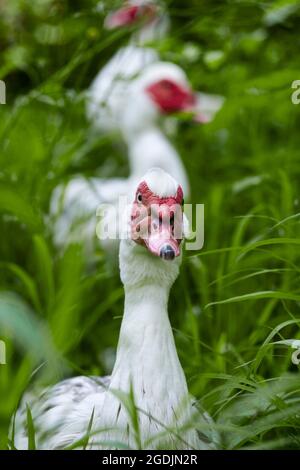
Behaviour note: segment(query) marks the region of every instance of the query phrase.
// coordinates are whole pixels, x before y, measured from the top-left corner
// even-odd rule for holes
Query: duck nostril
[[[173,260],[175,257],[175,252],[173,248],[169,245],[167,244],[163,246],[160,251],[160,257],[165,260]]]

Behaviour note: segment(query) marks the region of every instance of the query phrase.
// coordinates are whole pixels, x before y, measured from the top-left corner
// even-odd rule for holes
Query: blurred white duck
[[[118,125],[128,148],[128,155],[130,166],[130,174],[129,178],[110,179],[106,180],[95,178],[86,179],[82,177],[73,178],[65,188],[60,187],[55,190],[52,200],[51,211],[55,216],[54,231],[56,245],[63,245],[69,240],[72,232],[75,240],[91,240],[95,232],[96,222],[95,212],[101,203],[115,204],[120,196],[127,195],[132,196],[132,192],[137,182],[150,167],[157,166],[169,172],[182,186],[187,197],[189,193],[188,178],[180,157],[175,149],[159,127],[159,117],[182,111],[189,112],[196,120],[203,121],[203,116],[198,110],[198,103],[185,74],[181,68],[171,63],[159,62],[148,66],[140,76],[130,83],[123,104],[118,116]]]
[[[125,304],[115,364],[110,378],[79,377],[66,380],[45,391],[34,400],[32,395],[24,396],[22,405],[17,413],[15,423],[15,447],[26,450],[28,442],[26,428],[26,403],[30,407],[35,425],[37,447],[45,449],[58,449],[71,445],[84,436],[92,421],[91,434],[87,448],[92,449],[115,447],[116,441],[136,449],[138,445],[126,407],[120,398],[120,392],[129,393],[132,388],[136,406],[139,410],[139,425],[142,448],[174,448],[178,449],[207,448],[193,427],[182,427],[191,421],[196,413],[198,424],[202,417],[193,404],[193,400],[189,397],[185,376],[179,361],[168,316],[167,307],[170,289],[178,275],[181,261],[181,238],[174,238],[177,230],[184,231],[184,217],[182,213],[183,193],[181,186],[168,174],[160,169],[152,169],[138,182],[133,204],[127,220],[129,237],[121,241],[119,259],[121,279],[125,289]],[[171,207],[179,208],[176,217],[170,218]],[[156,208],[156,213],[148,214],[154,203]],[[149,227],[148,232],[143,232],[140,227]],[[107,431],[96,434],[101,429]],[[155,437],[161,433],[160,438]]]
[[[154,62],[159,61],[159,57],[155,49],[146,46],[147,43],[159,40],[168,32],[169,20],[166,12],[162,10],[161,4],[154,0],[131,0],[124,3],[123,7],[109,14],[105,21],[105,25],[107,29],[124,28],[134,25],[135,30],[128,45],[121,48],[98,74],[92,84],[88,94],[87,107],[87,114],[90,120],[98,130],[105,131],[119,131],[118,119],[126,96],[128,84],[141,73],[146,66]]]
[[[163,38],[169,30],[170,21],[166,11],[161,2],[152,0],[131,0],[124,3],[123,7],[108,16],[105,23],[106,27],[110,29],[125,27],[136,25],[137,29],[133,34],[129,44],[118,51],[112,58],[105,67],[101,69],[92,84],[88,93],[87,102],[87,116],[97,130],[106,131],[120,131],[120,117],[127,98],[128,89],[134,79],[144,72],[145,67],[155,63],[160,64],[160,59],[156,50],[146,45],[150,43],[157,41]],[[223,97],[198,92],[195,96],[197,97],[197,107],[201,116],[201,122],[208,122],[212,120],[215,114],[223,104]]]

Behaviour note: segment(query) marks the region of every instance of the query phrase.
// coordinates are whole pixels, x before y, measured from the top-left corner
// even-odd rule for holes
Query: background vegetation
[[[291,339],[300,338],[300,258],[299,189],[300,107],[291,103],[291,83],[299,78],[300,8],[297,1],[231,1],[169,0],[168,6],[172,22],[171,35],[155,46],[163,58],[177,63],[185,69],[195,89],[224,95],[227,103],[212,124],[200,126],[178,121],[178,132],[170,137],[180,152],[192,182],[192,201],[205,203],[205,248],[199,253],[186,253],[181,275],[171,295],[170,314],[179,353],[191,391],[215,419],[222,433],[222,448],[300,448],[300,392],[299,367],[291,362]],[[50,197],[55,186],[75,174],[116,176],[128,174],[126,150],[116,138],[92,133],[85,117],[84,98],[86,90],[96,73],[128,38],[131,32],[106,32],[102,26],[105,13],[115,2],[102,2],[103,9],[97,9],[95,0],[0,0],[0,78],[7,83],[7,105],[0,107],[0,337],[7,344],[7,365],[0,365],[0,440],[2,448],[6,448],[9,420],[25,387],[34,380],[50,381],[73,374],[105,374],[110,372],[123,310],[123,293],[118,274],[109,269],[98,245],[94,264],[86,264],[80,245],[69,246],[63,254],[54,248],[48,214]]]

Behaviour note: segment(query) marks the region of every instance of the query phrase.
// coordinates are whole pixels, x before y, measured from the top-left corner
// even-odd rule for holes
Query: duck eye
[[[139,193],[137,195],[137,201],[141,203],[142,201],[142,195],[143,194]]]

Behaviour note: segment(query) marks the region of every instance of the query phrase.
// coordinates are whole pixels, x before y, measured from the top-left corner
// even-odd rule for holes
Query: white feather
[[[178,184],[176,180],[170,175],[160,168],[151,168],[146,174],[143,179],[147,184],[150,190],[155,194],[160,197],[168,197],[175,196],[178,188]]]

